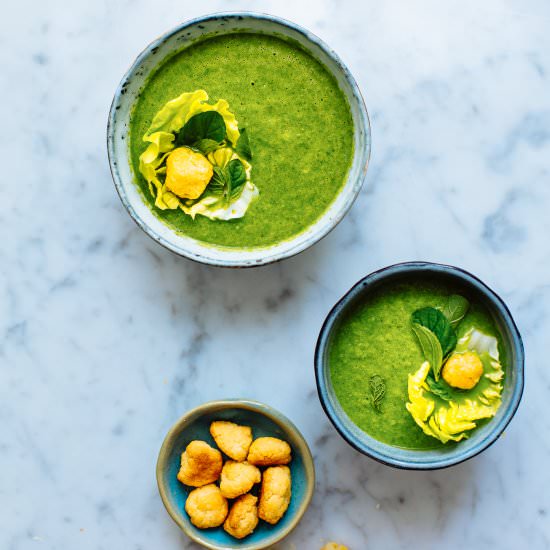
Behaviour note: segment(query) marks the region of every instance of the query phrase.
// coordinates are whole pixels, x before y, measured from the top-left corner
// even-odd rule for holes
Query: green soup
[[[449,295],[455,293],[455,289],[435,281],[389,282],[376,291],[350,311],[337,328],[329,352],[329,360],[331,380],[337,397],[343,409],[357,426],[379,441],[402,448],[426,450],[445,447],[440,441],[423,433],[404,406],[408,400],[407,385],[408,375],[416,371],[425,360],[411,327],[411,313],[422,307],[442,307]],[[471,297],[462,292],[470,300],[470,309],[456,331],[459,338],[473,327],[501,341],[500,335],[488,311]],[[369,378],[377,373],[386,380],[386,393],[382,406],[382,412],[375,412],[369,401]],[[505,360],[500,349],[503,365]],[[456,444],[451,442],[446,447]]]
[[[164,63],[151,75],[137,101],[131,118],[130,147],[133,168],[144,198],[159,217],[176,231],[205,242],[223,246],[245,248],[268,246],[292,238],[314,223],[331,204],[342,187],[351,164],[353,152],[353,125],[349,106],[336,81],[321,64],[297,46],[277,38],[256,34],[234,34],[207,39],[177,54]],[[240,128],[246,128],[249,133],[253,154],[252,180],[260,192],[259,198],[252,204],[243,218],[231,221],[214,221],[198,215],[194,220],[179,210],[156,210],[145,181],[139,173],[139,156],[145,148],[142,138],[156,113],[168,100],[197,89],[206,89],[211,101],[226,99],[237,118]]]

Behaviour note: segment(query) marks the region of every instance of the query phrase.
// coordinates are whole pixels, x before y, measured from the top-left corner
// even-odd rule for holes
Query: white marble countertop
[[[313,503],[299,527],[278,549],[317,550],[326,539],[345,543],[352,549],[550,548],[550,371],[548,367],[550,324],[550,7],[546,1],[345,1],[120,1],[74,2],[21,0],[3,6],[0,37],[3,176],[1,180],[0,417],[0,548],[7,550],[194,548],[165,513],[157,491],[153,467],[166,429],[187,409],[213,398],[245,395],[271,404],[296,421],[313,448],[319,479]],[[313,30],[338,51],[354,73],[365,96],[373,124],[373,154],[366,185],[348,217],[325,240],[298,257],[270,267],[238,272],[209,268],[176,257],[155,244],[135,226],[118,200],[109,173],[105,143],[106,115],[117,83],[133,58],[147,42],[184,19],[222,9],[263,11],[289,18]],[[361,456],[340,438],[324,416],[315,389],[312,360],[314,345],[322,320],[333,304],[355,281],[376,268],[412,258],[451,263],[475,272],[506,299],[525,339],[527,383],[521,408],[502,439],[480,456],[450,470],[425,473],[396,471]],[[236,343],[245,334],[250,345],[244,352]]]

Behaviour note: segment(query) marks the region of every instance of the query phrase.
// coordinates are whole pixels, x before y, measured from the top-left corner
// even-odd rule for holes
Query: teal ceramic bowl
[[[501,298],[478,278],[464,270],[456,267],[426,262],[408,262],[391,266],[369,274],[348,291],[327,316],[318,339],[315,356],[315,372],[319,397],[326,414],[342,437],[358,451],[387,465],[403,469],[430,470],[449,467],[464,461],[482,452],[498,439],[515,414],[521,400],[524,383],[524,353],[522,339],[510,312]],[[439,450],[412,450],[400,448],[383,443],[370,436],[353,423],[341,406],[332,386],[329,361],[329,351],[333,335],[340,322],[354,307],[382,285],[392,281],[421,279],[436,279],[448,284],[467,296],[472,296],[488,309],[501,335],[506,358],[504,386],[502,396],[502,403],[494,418],[476,429],[468,439]]]
[[[257,550],[268,548],[288,535],[301,519],[307,508],[313,495],[315,480],[313,459],[307,443],[294,424],[282,414],[268,406],[258,402],[241,399],[231,399],[208,402],[188,412],[177,421],[168,433],[163,443],[158,457],[156,473],[159,492],[168,513],[177,524],[191,539],[205,547],[214,550],[238,549],[243,550]],[[226,420],[252,427],[254,438],[265,436],[278,437],[290,443],[293,458],[290,465],[292,480],[292,496],[288,510],[278,524],[270,525],[260,520],[256,529],[250,536],[238,541],[225,532],[222,527],[204,530],[194,527],[184,509],[187,496],[192,489],[185,486],[177,480],[181,454],[192,440],[203,440],[215,447],[214,441],[209,432],[210,423],[215,420]]]

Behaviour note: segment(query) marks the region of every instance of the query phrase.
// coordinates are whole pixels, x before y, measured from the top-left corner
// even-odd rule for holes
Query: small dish
[[[268,406],[258,402],[242,399],[230,399],[208,402],[189,411],[176,422],[169,431],[162,445],[157,462],[156,473],[159,492],[167,511],[183,532],[196,542],[207,548],[214,550],[234,549],[247,550],[258,550],[267,548],[286,537],[299,522],[308,507],[313,494],[315,482],[315,474],[312,456],[306,441],[293,423],[282,414]],[[293,459],[289,465],[292,477],[292,495],[289,508],[277,525],[270,525],[262,521],[252,534],[241,540],[236,540],[221,528],[202,530],[193,526],[184,508],[189,489],[180,483],[176,478],[180,465],[180,457],[189,442],[195,439],[203,440],[214,446],[215,444],[209,432],[210,423],[215,420],[225,420],[253,427],[254,437],[269,436],[278,437],[288,442],[292,449]]]
[[[334,51],[313,34],[293,23],[270,15],[243,12],[239,13],[223,13],[204,16],[181,24],[149,44],[133,63],[116,90],[109,115],[107,133],[107,142],[110,167],[116,189],[125,208],[137,224],[155,241],[179,255],[207,264],[228,267],[252,267],[272,263],[297,254],[316,243],[333,229],[342,219],[351,207],[361,188],[366,174],[370,155],[371,134],[367,111],[359,89],[352,75]],[[333,76],[349,104],[354,126],[353,145],[353,159],[345,182],[333,201],[314,223],[289,239],[266,246],[254,248],[231,248],[206,243],[177,232],[157,217],[146,203],[135,182],[135,177],[131,167],[128,135],[132,110],[149,76],[162,62],[177,52],[195,44],[206,36],[218,36],[232,33],[255,33],[282,38],[296,43],[326,68]]]
[[[321,329],[315,353],[315,371],[319,398],[328,417],[343,438],[360,452],[385,464],[403,469],[430,470],[448,467],[464,461],[480,453],[497,440],[513,417],[520,403],[524,382],[524,353],[521,337],[508,308],[499,296],[475,276],[457,267],[424,262],[410,262],[391,266],[372,273],[361,280],[347,292],[329,313]],[[410,279],[415,277],[437,279],[452,285],[475,297],[486,307],[501,335],[506,358],[504,386],[502,394],[502,402],[495,416],[475,430],[468,439],[442,449],[426,450],[413,450],[401,448],[384,443],[372,437],[359,428],[342,409],[331,383],[328,353],[334,331],[351,308],[384,283]]]

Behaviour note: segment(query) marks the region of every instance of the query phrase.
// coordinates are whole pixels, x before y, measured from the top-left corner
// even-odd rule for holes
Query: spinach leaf
[[[240,136],[237,142],[235,149],[236,153],[241,157],[248,161],[252,161],[252,153],[249,141],[248,134],[245,128],[240,129]]]
[[[183,127],[176,135],[175,146],[191,145],[202,140],[209,139],[221,144],[226,135],[226,129],[225,122],[221,114],[215,111],[206,111],[193,116],[186,123]]]
[[[441,368],[442,367],[443,355],[442,347],[436,335],[431,330],[424,326],[415,322],[412,323],[412,328],[420,344],[425,360],[428,361],[432,369],[436,380],[438,380]]]
[[[467,299],[460,295],[456,294],[449,296],[446,304],[441,310],[453,328],[456,328],[465,316],[469,308],[469,303]]]
[[[371,392],[370,400],[373,407],[376,412],[381,413],[381,403],[386,393],[386,384],[384,379],[378,374],[375,374],[370,377],[369,382],[370,394]]]
[[[426,307],[415,311],[412,315],[412,319],[413,325],[418,324],[428,329],[435,334],[441,346],[444,359],[454,349],[457,343],[457,337],[455,332],[450,323],[442,312],[432,307]]]
[[[243,186],[246,182],[246,171],[244,166],[242,162],[238,159],[234,159],[228,163],[227,168],[227,172],[229,177],[230,187],[227,195],[231,198],[237,197],[242,191]]]
[[[206,156],[211,152],[217,150],[220,146],[220,144],[214,140],[210,139],[202,139],[192,144],[193,148],[197,149]]]
[[[429,388],[431,393],[446,401],[451,401],[453,398],[453,394],[451,389],[446,383],[441,380],[437,381],[429,374],[426,379],[426,382]]]

